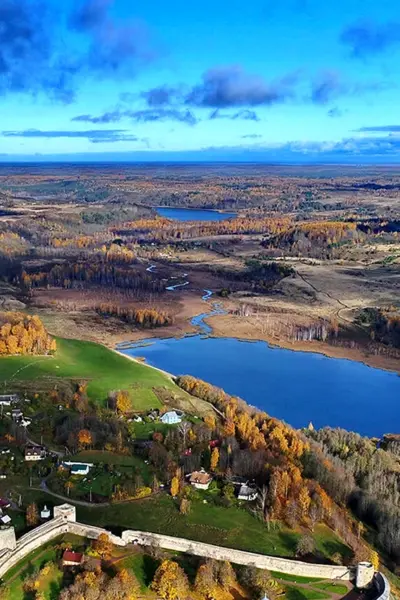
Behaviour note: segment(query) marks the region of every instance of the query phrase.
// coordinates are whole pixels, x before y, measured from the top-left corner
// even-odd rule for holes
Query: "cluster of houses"
[[[12,410],[6,410],[5,414],[9,417],[15,422],[19,425],[26,428],[31,424],[31,419],[25,416],[20,408],[12,408],[15,405],[20,402],[20,397],[16,394],[4,394],[0,396],[0,408],[1,414],[4,414],[4,408]]]
[[[151,421],[158,421],[168,425],[173,425],[181,423],[185,414],[181,410],[173,410],[160,414],[160,411],[157,409],[152,409],[147,413],[146,418]],[[143,422],[145,420],[143,416],[137,415],[129,420],[139,423]]]
[[[251,502],[257,499],[258,495],[258,491],[254,482],[251,482],[244,478],[238,477],[231,477],[226,481],[234,486],[237,498],[247,502]],[[203,469],[199,471],[195,471],[187,476],[190,484],[195,488],[201,490],[208,490],[209,487],[214,477]]]

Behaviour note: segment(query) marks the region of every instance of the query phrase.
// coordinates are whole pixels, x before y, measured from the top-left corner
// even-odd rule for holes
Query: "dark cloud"
[[[262,137],[262,135],[261,134],[257,134],[253,133],[254,134],[246,134],[241,136],[242,139],[257,139]]]
[[[120,110],[116,110],[112,111],[106,112],[98,116],[93,116],[89,114],[78,115],[78,116],[72,118],[71,121],[76,122],[83,122],[95,124],[106,124],[110,123],[119,122],[122,118],[122,114]]]
[[[382,53],[388,48],[396,44],[400,43],[400,22],[375,23],[373,22],[359,22],[351,25],[342,31],[340,38],[341,42],[349,47],[352,55],[358,58],[363,58],[372,55]]]
[[[255,111],[247,109],[243,109],[235,113],[221,113],[219,109],[216,109],[210,113],[209,118],[211,120],[218,119],[241,120],[260,121],[260,119]]]
[[[51,98],[64,102],[70,102],[74,95],[72,83],[72,79],[76,72],[76,67],[69,58],[59,54],[54,47],[53,29],[52,25],[54,16],[44,2],[31,0],[1,0],[0,5],[0,95],[9,92],[21,92],[37,94],[44,90]]]
[[[198,120],[192,112],[188,110],[179,110],[171,108],[160,108],[154,109],[133,110],[129,109],[110,111],[98,116],[93,116],[88,114],[75,116],[71,121],[78,122],[87,122],[95,124],[106,123],[113,123],[118,122],[125,118],[127,118],[137,123],[161,122],[166,121],[174,121],[184,123],[190,125],[197,125]]]
[[[173,104],[174,100],[180,93],[179,89],[177,88],[170,87],[166,85],[162,85],[141,93],[140,96],[145,99],[148,106],[153,107],[167,106]]]
[[[145,141],[144,137],[141,139],[136,136],[126,132],[126,130],[114,129],[116,130],[96,130],[76,131],[54,130],[46,131],[34,129],[27,129],[29,130],[13,131],[2,131],[2,135],[6,137],[39,138],[44,138],[48,139],[53,138],[78,138],[87,139],[93,143],[97,143],[127,141]]]
[[[52,99],[66,103],[73,101],[77,86],[81,78],[112,78],[131,77],[139,69],[155,58],[155,53],[151,50],[147,30],[143,23],[136,22],[125,19],[121,22],[112,16],[111,10],[114,0],[81,0],[73,3],[74,10],[67,17],[67,29],[75,35],[68,38],[68,48],[63,42],[63,30],[64,24],[61,8],[57,12],[54,6],[46,0],[0,0],[0,94],[23,92],[35,95],[44,94]]]
[[[70,17],[70,26],[77,31],[82,31],[93,30],[99,27],[101,27],[108,17],[108,11],[114,0],[81,0],[76,6]]]
[[[376,132],[398,133],[400,132],[400,125],[385,125],[381,126],[370,126],[362,127],[354,131],[361,132],[371,132],[369,133]]]
[[[155,53],[150,49],[147,29],[143,23],[127,20],[119,21],[111,16],[110,10],[115,0],[81,0],[75,7],[69,19],[69,25],[72,30],[85,35],[89,40],[89,47],[86,54],[81,57],[82,63],[82,68],[93,72],[102,77],[112,75],[121,75],[128,76],[134,74],[139,67],[155,58]]]
[[[292,82],[284,78],[272,83],[268,83],[258,76],[249,75],[238,66],[226,66],[211,69],[204,73],[200,84],[195,86],[189,91],[184,100],[185,104],[192,106],[215,108],[270,105],[283,102],[293,96]]]

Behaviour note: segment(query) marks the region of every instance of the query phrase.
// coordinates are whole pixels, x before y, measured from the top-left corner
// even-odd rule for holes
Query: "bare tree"
[[[183,421],[179,424],[178,429],[179,431],[182,436],[183,440],[183,444],[186,449],[186,439],[189,432],[191,428],[191,424],[187,421]]]
[[[263,521],[267,526],[269,532],[270,528],[270,518],[268,501],[269,497],[268,489],[265,485],[258,490],[258,496],[257,503],[255,511],[257,515],[261,517]]]

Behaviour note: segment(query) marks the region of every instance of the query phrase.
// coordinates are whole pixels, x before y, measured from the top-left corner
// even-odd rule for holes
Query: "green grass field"
[[[297,542],[301,534],[282,526],[272,527],[269,532],[265,525],[247,511],[236,507],[226,508],[196,501],[192,502],[192,510],[186,517],[180,514],[171,496],[161,495],[140,501],[90,509],[85,507],[77,506],[78,520],[113,529],[138,529],[201,541],[223,546],[277,556],[294,556]],[[351,555],[350,549],[326,526],[317,526],[314,535],[317,551],[322,555],[329,558],[338,551],[344,557]]]
[[[0,385],[7,390],[13,390],[13,384],[19,382],[37,382],[40,389],[40,381],[58,378],[66,378],[76,381],[88,381],[88,394],[90,398],[101,403],[105,401],[110,390],[129,389],[131,396],[133,410],[142,411],[152,407],[159,407],[161,404],[151,388],[158,387],[166,387],[174,390],[177,395],[187,397],[168,377],[158,371],[124,357],[112,351],[101,345],[90,342],[57,338],[57,353],[53,356],[16,356],[0,358]]]

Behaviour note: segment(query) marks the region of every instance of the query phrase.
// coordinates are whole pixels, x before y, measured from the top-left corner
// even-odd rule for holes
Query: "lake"
[[[220,221],[237,217],[236,213],[232,212],[219,212],[214,210],[200,209],[177,208],[157,207],[156,210],[159,215],[166,218],[181,221]]]
[[[307,426],[311,420],[316,428],[324,426],[341,427],[369,436],[380,436],[388,432],[400,433],[400,376],[395,373],[371,368],[361,363],[342,359],[332,359],[316,353],[306,353],[271,347],[266,342],[248,342],[230,338],[210,338],[200,335],[178,339],[158,339],[143,347],[136,345],[119,349],[130,356],[144,357],[147,363],[177,375],[190,374],[220,387],[230,394],[239,396],[271,415],[284,420],[296,428]]]

